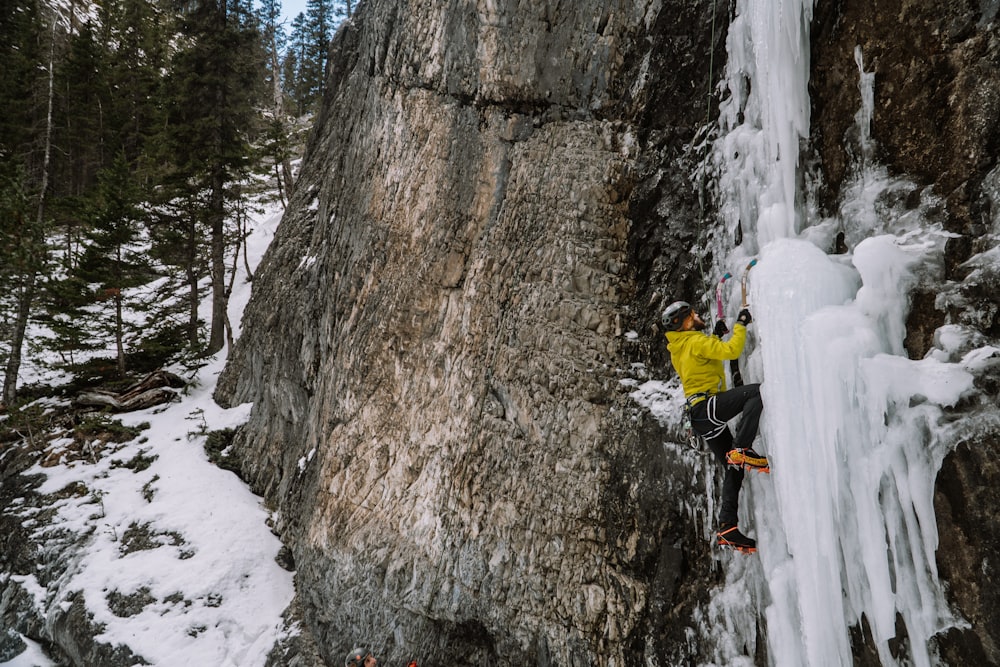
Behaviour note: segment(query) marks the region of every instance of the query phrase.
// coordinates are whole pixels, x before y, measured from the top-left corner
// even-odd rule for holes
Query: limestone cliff
[[[275,654],[275,664],[338,662],[348,646],[362,641],[382,648],[387,665],[418,655],[422,665],[674,665],[706,655],[687,632],[718,573],[702,528],[707,512],[697,472],[708,460],[690,454],[629,399],[619,383],[641,364],[660,377],[668,374],[656,321],[666,300],[693,293],[702,276],[688,251],[709,229],[712,212],[695,172],[697,133],[715,115],[709,92],[718,77],[730,7],[705,1],[420,3],[368,0],[333,41],[327,91],[293,200],[259,273],[241,337],[219,386],[220,403],[254,402],[253,415],[235,441],[245,475],[279,512],[277,527],[297,566],[298,608],[306,638],[297,657]],[[943,191],[949,228],[961,234],[950,251],[954,271],[973,251],[971,240],[998,202],[984,194],[997,158],[997,33],[987,8],[938,3],[922,12],[905,2],[841,3],[821,8],[814,23],[814,150],[832,206],[843,172],[842,144],[858,105],[851,49],[860,40],[890,75],[877,101],[876,124],[892,137],[885,145],[885,163]],[[999,658],[987,637],[997,608],[970,591],[986,584],[969,564],[996,560],[974,528],[978,509],[963,515],[958,505],[998,476],[984,466],[969,486],[953,482],[944,493],[957,516],[941,542],[962,553],[951,570],[961,611],[982,624],[954,641],[951,655]],[[931,334],[946,314],[917,295],[912,330]],[[972,448],[961,448],[948,464],[973,477]],[[978,286],[968,285],[970,301],[995,299]],[[996,339],[997,320],[977,325]],[[900,22],[915,39],[898,41]],[[916,112],[933,106],[935,118]]]

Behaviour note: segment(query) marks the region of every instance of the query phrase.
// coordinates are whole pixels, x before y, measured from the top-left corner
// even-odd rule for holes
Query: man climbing
[[[347,656],[345,663],[346,667],[376,667],[377,661],[372,652],[365,648],[354,648]]]
[[[757,434],[762,405],[758,384],[743,385],[726,391],[724,360],[738,359],[743,350],[746,338],[746,327],[753,321],[749,309],[743,308],[739,313],[732,335],[728,341],[720,340],[726,332],[725,322],[720,319],[716,326],[715,335],[705,333],[706,324],[687,302],[679,301],[669,305],[662,315],[671,362],[682,383],[692,427],[706,442],[719,461],[726,466],[722,495],[718,543],[750,554],[756,550],[756,540],[747,537],[738,530],[738,499],[745,468],[769,473],[768,460],[750,448]],[[738,415],[743,415],[734,437],[726,422]]]
[[[345,663],[346,667],[377,667],[378,662],[373,653],[366,648],[356,648],[347,654]],[[416,659],[407,663],[407,667],[418,667]]]

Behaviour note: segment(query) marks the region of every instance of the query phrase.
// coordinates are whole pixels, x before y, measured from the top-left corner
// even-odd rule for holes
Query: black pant
[[[737,525],[738,498],[744,475],[743,468],[726,465],[726,453],[735,448],[750,448],[757,433],[763,405],[760,397],[759,384],[749,384],[714,395],[690,408],[690,417],[693,429],[703,437],[716,457],[725,467],[720,516],[720,524]],[[742,417],[734,437],[727,424],[729,420],[742,413]]]

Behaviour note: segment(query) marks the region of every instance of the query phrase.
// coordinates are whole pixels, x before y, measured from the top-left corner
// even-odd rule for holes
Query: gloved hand
[[[744,308],[739,313],[737,317],[737,322],[742,324],[745,326],[749,325],[753,320],[753,319],[748,309]]]
[[[719,318],[716,323],[714,329],[714,333],[717,337],[721,338],[729,332],[729,330],[724,320]]]

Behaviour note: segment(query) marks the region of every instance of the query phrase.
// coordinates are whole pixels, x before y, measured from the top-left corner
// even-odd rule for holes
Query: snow
[[[759,541],[756,557],[721,554],[726,578],[695,616],[716,664],[749,665],[762,641],[772,664],[780,666],[852,664],[850,631],[864,615],[883,665],[898,664],[889,647],[901,616],[909,639],[909,662],[918,667],[936,663],[932,639],[940,631],[966,623],[949,611],[936,568],[937,535],[933,501],[934,481],[950,442],[943,412],[972,390],[972,371],[1000,362],[1000,350],[983,344],[975,332],[952,324],[935,332],[935,347],[925,359],[909,360],[903,346],[909,287],[938,268],[945,236],[920,216],[929,199],[914,211],[897,212],[878,204],[884,192],[910,187],[872,161],[874,137],[870,133],[875,73],[866,72],[862,50],[853,49],[859,80],[857,169],[836,219],[818,219],[802,181],[798,146],[809,134],[809,30],[813,0],[738,0],[727,38],[728,59],[713,161],[719,172],[720,211],[726,230],[745,229],[743,245],[712,248],[718,270],[742,277],[751,257],[760,261],[747,275],[754,318],[742,367],[746,382],[761,382],[765,407],[757,449],[771,457],[771,475],[748,475],[741,498],[741,526]],[[86,537],[55,590],[43,590],[34,576],[14,577],[42,610],[48,603],[66,607],[70,596],[81,591],[106,644],[125,644],[152,665],[260,666],[283,631],[281,616],[294,594],[293,577],[274,562],[281,544],[267,527],[268,511],[236,476],[209,463],[204,448],[207,432],[243,424],[251,406],[222,410],[210,397],[225,361],[221,354],[199,369],[181,402],[121,416],[126,425],[150,424],[139,437],[107,455],[27,471],[46,475],[43,491],[54,492],[81,481],[89,493],[60,500],[54,526]],[[676,381],[627,381],[633,399],[666,425],[680,422],[684,396]],[[249,244],[254,266],[270,240],[281,214],[273,207],[255,216]],[[230,302],[230,319],[237,327],[251,287],[239,275]],[[117,616],[108,600],[116,595],[150,600],[137,614]],[[28,649],[6,666],[52,665],[36,644],[25,638]],[[999,250],[970,259],[973,276],[997,269]],[[151,548],[127,550],[125,536],[141,527]],[[53,378],[42,366],[25,365],[22,384]],[[718,466],[704,465],[710,515]],[[730,321],[738,301],[738,280],[725,283]],[[15,501],[26,525],[49,531],[22,502]],[[829,255],[836,232],[843,232],[849,253]],[[141,455],[153,462],[138,471],[120,465]],[[314,456],[314,449],[297,462],[303,471]],[[310,270],[316,257],[306,255],[298,266]],[[711,540],[714,517],[708,516],[704,536]],[[759,619],[766,620],[766,635],[757,636]]]
[[[685,404],[683,389],[678,380],[674,378],[667,382],[652,380],[644,382],[628,395],[643,407],[648,409],[661,425],[668,426],[677,422]]]
[[[41,645],[34,641],[22,636],[21,640],[26,646],[25,650],[10,662],[0,663],[4,665],[13,665],[19,667],[47,667],[54,664],[46,655]]]
[[[211,397],[226,359],[224,351],[197,370],[182,401],[117,416],[129,426],[149,425],[137,438],[97,457],[29,469],[26,474],[41,473],[47,478],[39,491],[48,494],[82,481],[89,493],[59,501],[53,524],[38,523],[36,538],[45,545],[45,536],[61,528],[86,537],[54,590],[44,591],[33,576],[16,579],[33,596],[43,617],[46,596],[55,596],[56,604],[66,606],[68,597],[82,591],[94,623],[104,625],[96,640],[112,645],[125,644],[150,664],[170,666],[186,664],[243,667],[262,664],[283,631],[281,616],[294,596],[293,576],[274,561],[281,544],[266,526],[270,514],[259,499],[232,473],[210,463],[204,449],[207,432],[238,426],[249,417],[250,404],[222,410]],[[274,234],[282,210],[271,205],[251,217],[253,230],[248,242],[250,265],[255,267]],[[229,306],[235,335],[251,289],[245,275],[237,275]],[[54,665],[33,642],[24,638],[30,648],[2,666],[11,667]],[[110,601],[124,596],[149,602],[136,614],[117,616]],[[44,364],[26,367],[25,376],[39,380],[45,375]],[[122,465],[141,455],[154,461],[145,469]],[[22,509],[26,523],[32,521],[31,509]],[[138,535],[148,541],[145,545],[128,537]]]

